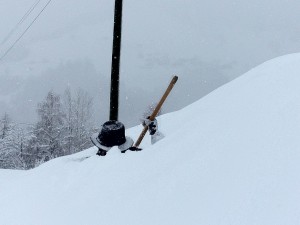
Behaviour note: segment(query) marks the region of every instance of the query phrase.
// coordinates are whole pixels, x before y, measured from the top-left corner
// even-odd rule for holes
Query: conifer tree
[[[45,100],[39,104],[37,110],[39,119],[34,130],[35,140],[36,141],[32,140],[35,146],[37,153],[38,157],[43,161],[47,161],[53,158],[63,155],[63,148],[61,144],[63,138],[64,128],[64,123],[65,115],[62,110],[62,105],[60,100],[60,96],[51,91],[47,95]]]

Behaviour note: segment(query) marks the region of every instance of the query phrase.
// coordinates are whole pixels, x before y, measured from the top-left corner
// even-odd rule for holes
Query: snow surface
[[[294,54],[272,60],[265,63],[180,111],[164,115],[159,118],[159,123],[166,137],[155,145],[151,145],[148,135],[142,144],[144,151],[121,154],[118,149],[112,149],[106,157],[95,156],[96,149],[92,148],[77,154],[53,160],[29,171],[20,171],[0,170],[0,225],[63,225],[67,224],[78,225],[93,225],[97,224],[114,225],[192,224],[215,225],[225,224],[235,225],[295,225],[300,223],[300,95],[298,89],[300,85],[300,54]],[[137,138],[142,127],[135,127],[127,130],[127,135]]]

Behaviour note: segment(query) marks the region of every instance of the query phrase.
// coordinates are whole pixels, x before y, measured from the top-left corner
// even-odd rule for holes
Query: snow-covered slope
[[[300,54],[295,54],[272,60],[250,71],[241,77],[222,87],[195,103],[179,111],[162,116],[159,121],[166,138],[151,147],[148,136],[143,143],[144,151],[120,154],[117,149],[112,149],[106,157],[95,156],[96,149],[92,148],[78,154],[53,160],[31,171],[10,171],[0,170],[0,225],[57,225],[61,224],[84,225],[104,224],[109,225],[197,224],[210,225],[231,224],[242,225],[293,225],[300,224],[300,140],[300,95],[298,89],[300,85]],[[142,127],[133,127],[126,132],[133,137],[137,137]]]

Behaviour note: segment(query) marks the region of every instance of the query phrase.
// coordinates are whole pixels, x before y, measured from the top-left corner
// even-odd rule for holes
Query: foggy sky
[[[146,107],[159,99],[173,74],[179,75],[179,81],[165,105],[165,112],[179,109],[195,101],[219,86],[242,74],[248,70],[269,59],[282,55],[300,51],[300,34],[298,22],[300,18],[300,2],[296,0],[254,0],[250,1],[220,0],[203,1],[199,0],[124,0],[123,32],[121,66],[121,75],[120,118],[125,124],[132,125],[138,123],[139,116]],[[109,91],[112,41],[114,1],[110,0],[60,1],[54,0],[28,32],[0,64],[0,114],[6,111],[18,122],[33,122],[36,118],[36,106],[45,96],[50,89],[61,93],[68,85],[74,88],[81,87],[94,96],[96,122],[100,123],[108,119]],[[0,4],[1,25],[0,30],[0,44],[7,35],[36,0],[2,0]],[[39,6],[5,43],[0,46],[0,53],[3,54],[20,35],[47,1],[43,0]]]

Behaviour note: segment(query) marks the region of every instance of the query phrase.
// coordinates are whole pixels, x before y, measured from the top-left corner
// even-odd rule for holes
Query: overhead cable
[[[3,40],[1,43],[1,45],[5,44],[7,41],[13,34],[18,28],[28,17],[40,2],[42,0],[37,0],[30,8],[23,16],[19,21],[13,28]]]
[[[7,49],[7,51],[0,57],[0,61],[2,61],[5,56],[9,53],[20,40],[30,28],[43,12],[45,10],[52,0],[49,0],[47,3],[38,14],[25,30],[19,37],[11,46],[11,47]]]

